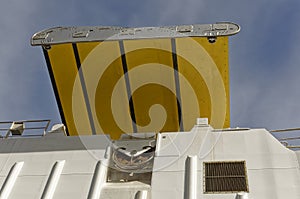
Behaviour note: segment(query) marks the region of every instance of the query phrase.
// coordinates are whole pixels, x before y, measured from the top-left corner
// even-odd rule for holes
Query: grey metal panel
[[[49,45],[65,43],[83,42],[111,40],[151,39],[160,38],[193,37],[205,37],[212,38],[210,37],[228,36],[236,34],[240,31],[240,26],[234,23],[228,22],[220,22],[222,23],[210,24],[197,24],[189,25],[173,26],[151,27],[130,28],[120,27],[93,26],[73,27],[59,27],[53,28],[46,30],[41,31],[33,35],[31,41],[31,45],[35,46],[38,45]]]
[[[14,153],[37,152],[47,152],[60,151],[79,150],[106,149],[107,146],[110,145],[110,139],[105,135],[83,136],[62,136],[56,135],[54,136],[49,136],[33,138],[6,139],[0,140],[0,154],[7,153]]]

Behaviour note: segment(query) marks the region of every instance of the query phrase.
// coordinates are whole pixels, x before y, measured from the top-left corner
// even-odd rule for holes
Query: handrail
[[[286,137],[288,138],[283,138],[277,139],[280,141],[292,140],[296,140],[300,139],[300,137]]]
[[[294,149],[299,148],[300,148],[300,146],[285,146],[288,148]]]
[[[286,129],[282,129],[270,130],[269,132],[273,133],[284,132],[296,131],[300,131],[300,128],[288,128]]]
[[[291,145],[286,141],[299,140],[300,140],[300,136],[297,136],[293,137],[289,137],[277,138],[283,145],[290,149],[300,149],[300,144],[299,146],[297,145]],[[271,130],[268,132],[272,133],[286,133],[296,131],[300,131],[300,128],[285,128],[287,129],[283,129]]]
[[[0,127],[2,124],[2,127],[0,129],[0,138],[5,138],[14,137],[17,136],[13,134],[14,131],[18,131],[18,135],[23,137],[38,136],[43,136],[45,135],[50,124],[50,121],[52,120],[46,119],[44,120],[30,120],[10,121],[0,121]],[[41,130],[36,134],[23,134],[24,131],[28,131],[30,130],[34,130],[32,131],[36,132],[36,130]],[[19,127],[15,128],[14,129],[14,125],[20,125]],[[3,127],[4,124],[7,127]],[[26,125],[29,125],[27,128]]]

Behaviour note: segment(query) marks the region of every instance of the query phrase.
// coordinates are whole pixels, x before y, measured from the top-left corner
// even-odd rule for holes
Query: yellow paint
[[[176,43],[178,60],[179,71],[190,83],[197,96],[200,111],[200,117],[205,117],[209,118],[210,123],[213,127],[217,128],[230,127],[229,118],[229,103],[228,58],[227,45],[228,41],[226,37],[225,38],[219,37],[216,43],[210,44],[206,38],[199,38],[180,38],[176,39]],[[199,117],[199,116],[190,114],[192,107],[187,105],[191,103],[189,97],[183,93],[182,102],[183,106],[188,110],[183,112],[183,118],[189,123],[185,125],[188,129],[192,127],[195,121],[195,117]],[[182,93],[186,91],[182,84],[181,86]]]
[[[224,125],[216,128],[229,128],[230,126],[230,78],[229,73],[228,44],[228,37],[218,37],[216,42],[214,43],[209,43],[206,38],[201,38],[197,37],[199,38],[194,38],[194,40],[204,47],[204,48],[214,61],[219,70],[220,75],[221,75],[226,93],[226,115]]]
[[[84,43],[78,43],[76,44],[77,46],[78,51],[81,63],[84,62],[84,61],[86,58],[95,47],[97,46],[102,42],[88,42]]]
[[[136,117],[136,122],[139,132],[149,132],[153,131],[157,132],[162,131],[179,131],[179,119],[178,115],[176,94],[175,87],[174,71],[170,69],[167,73],[162,67],[168,67],[173,69],[172,50],[170,39],[149,39],[147,40],[138,40],[124,41],[124,46],[129,74],[130,85],[133,89],[138,88],[136,92],[132,92],[132,98],[134,105],[134,109]],[[155,122],[155,118],[160,118],[165,110],[167,115],[166,120],[162,127],[158,126],[154,127],[150,124]],[[163,110],[157,109],[152,109],[152,119],[150,116],[149,111],[153,105],[159,105],[165,109]],[[140,70],[139,74],[135,75],[131,74],[131,70],[140,67],[144,70]],[[162,81],[166,82],[167,86],[160,86],[164,85]],[[147,79],[147,86],[143,83]],[[154,67],[160,64],[160,68]],[[148,128],[144,127],[148,126]]]
[[[103,133],[110,134],[113,139],[117,139],[122,134],[126,132],[133,132],[128,105],[128,100],[126,90],[125,81],[120,81],[117,88],[116,85],[119,79],[124,75],[123,70],[119,45],[117,41],[107,41],[100,44],[92,43],[92,46],[87,45],[90,43],[80,43],[78,46],[78,50],[82,60],[81,70],[84,76],[86,86],[93,120],[97,134],[101,134]],[[75,86],[74,93],[80,92],[80,86]],[[121,103],[113,103],[115,98],[121,100]],[[74,116],[76,121],[80,120],[80,115]],[[78,104],[77,99],[73,99],[73,104]],[[115,109],[119,110],[118,114],[115,113]],[[79,82],[77,77],[77,82]]]
[[[119,55],[118,58],[111,63],[106,69],[103,73],[99,81],[96,92],[95,101],[95,109],[97,117],[97,120],[103,131],[103,133],[107,133],[111,135],[112,138],[118,138],[122,133],[126,133],[116,124],[112,110],[112,96],[115,85],[119,79],[123,76],[123,72],[122,63]],[[117,96],[123,99],[123,104],[120,104],[123,111],[120,118],[125,118],[129,113],[128,101],[127,99],[125,81],[122,84],[122,89],[120,89]],[[126,124],[130,129],[131,122]]]
[[[87,128],[77,128],[74,122],[73,118],[74,114],[72,106],[72,100],[73,94],[72,90],[77,73],[77,69],[76,62],[73,51],[72,44],[64,44],[60,45],[56,45],[52,46],[48,53],[50,60],[59,96],[63,110],[64,116],[67,124],[68,131],[70,135],[86,134],[90,134],[91,131],[86,110],[84,99],[82,92],[79,92],[76,97],[80,103],[80,105],[76,110],[79,114],[80,112],[82,119],[78,122],[83,123],[79,126],[84,126]]]
[[[218,37],[216,42],[212,44],[208,42],[206,38],[194,38],[175,38],[177,56],[180,96],[176,96],[176,89],[172,51],[171,39],[157,39],[129,40],[123,41],[126,61],[128,72],[125,78],[122,62],[119,41],[88,42],[76,44],[81,64],[81,71],[85,80],[84,84],[87,89],[87,99],[83,98],[82,81],[79,77],[73,50],[72,44],[65,44],[55,45],[48,51],[55,77],[55,81],[70,135],[91,134],[91,128],[86,106],[86,99],[90,105],[91,114],[97,134],[109,134],[114,139],[118,139],[122,133],[132,133],[136,126],[137,132],[157,132],[180,131],[178,109],[178,104],[181,109],[184,130],[188,131],[194,126],[197,117],[207,117],[214,128],[230,127],[229,102],[228,37]],[[132,100],[136,119],[136,123],[132,122],[130,113],[129,100]],[[126,77],[129,81],[129,85],[126,85]]]

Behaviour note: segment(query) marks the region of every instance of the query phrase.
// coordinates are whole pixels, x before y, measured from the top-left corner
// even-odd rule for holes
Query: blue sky
[[[55,124],[60,120],[53,92],[42,53],[41,48],[30,46],[30,38],[35,32],[48,28],[58,26],[106,25],[127,26],[133,27],[204,23],[213,23],[221,21],[231,21],[240,24],[243,30],[237,35],[230,38],[231,107],[231,127],[263,127],[269,129],[300,127],[300,75],[300,0],[259,0],[245,1],[229,0],[225,1],[219,0],[188,0],[184,1],[174,0],[154,0],[100,1],[92,0],[88,1],[60,0],[43,1],[39,0],[1,0],[0,6],[0,120],[49,119]]]

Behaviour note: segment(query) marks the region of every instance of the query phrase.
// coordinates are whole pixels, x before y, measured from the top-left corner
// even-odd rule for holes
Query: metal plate
[[[31,42],[32,45],[48,45],[66,43],[80,42],[95,41],[114,40],[118,40],[158,38],[167,38],[174,37],[172,38],[183,37],[211,37],[228,36],[236,34],[240,31],[240,26],[236,24],[229,22],[221,22],[223,23],[209,24],[198,24],[188,25],[174,26],[152,27],[131,28],[119,27],[88,26],[86,27],[59,27],[53,28],[39,32],[33,35]]]
[[[247,179],[247,175],[245,161],[234,161],[230,162],[204,162],[204,193],[226,193],[249,192]]]

